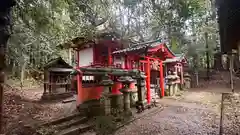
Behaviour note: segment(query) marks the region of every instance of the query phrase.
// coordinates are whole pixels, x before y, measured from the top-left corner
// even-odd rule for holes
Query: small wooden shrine
[[[72,66],[67,63],[60,57],[55,59],[54,59],[47,63],[44,67],[44,86],[43,99],[51,99],[63,97],[67,97],[72,95],[71,88],[71,80],[70,73],[72,70]]]
[[[181,84],[185,83],[184,82],[184,77],[183,72],[184,74],[184,68],[188,67],[187,66],[187,61],[184,55],[185,54],[175,54],[175,57],[173,58],[169,58],[165,59],[163,63],[164,63],[165,67],[165,76],[167,76],[169,71],[174,72],[180,77]]]

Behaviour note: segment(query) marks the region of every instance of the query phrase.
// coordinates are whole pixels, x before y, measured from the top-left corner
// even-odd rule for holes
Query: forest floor
[[[15,133],[22,134],[18,132],[20,131],[24,131],[24,129],[28,129],[25,131],[27,131],[31,132],[31,129],[29,129],[42,123],[44,123],[71,113],[69,107],[75,107],[64,104],[60,101],[47,102],[43,102],[40,100],[43,92],[43,88],[37,85],[29,87],[22,87],[24,88],[16,87],[12,87],[12,84],[11,86],[6,84],[4,87],[4,118],[5,126],[4,130],[6,135],[11,135]],[[21,133],[24,135],[27,133]]]

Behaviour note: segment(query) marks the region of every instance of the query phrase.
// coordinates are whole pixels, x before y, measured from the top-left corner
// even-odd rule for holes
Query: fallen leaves
[[[37,122],[46,121],[48,121],[55,118],[60,116],[63,112],[63,108],[60,103],[56,103],[42,104],[40,102],[36,102],[36,97],[35,99],[33,93],[38,93],[26,90],[20,90],[12,88],[11,87],[6,85],[4,90],[4,116],[5,126],[5,131],[10,131],[14,129],[14,132],[17,132],[17,130],[21,131],[23,127],[20,126],[19,127],[19,123],[23,126],[23,125]]]

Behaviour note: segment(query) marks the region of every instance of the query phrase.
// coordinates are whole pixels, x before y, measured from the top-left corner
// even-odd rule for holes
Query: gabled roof
[[[176,57],[176,54],[173,52],[172,51],[165,43],[162,43],[152,48],[150,48],[148,49],[148,53],[155,53],[162,49],[165,51],[166,48],[168,53],[166,54],[168,54],[170,58]]]
[[[161,40],[155,40],[153,41],[145,42],[141,43],[137,43],[137,44],[130,45],[130,47],[120,50],[114,51],[113,54],[127,53],[128,52],[136,51],[148,48],[152,48],[157,46],[162,43],[159,41]]]
[[[175,54],[176,57],[172,58],[168,58],[164,61],[162,62],[164,63],[168,63],[181,62],[182,62],[184,59],[186,64],[185,54]]]
[[[49,61],[49,62],[44,65],[44,69],[52,68],[53,67],[58,67],[60,65],[65,68],[73,68],[73,67],[63,60],[62,57],[58,57],[58,58],[53,59]]]
[[[175,55],[168,46],[164,43],[160,42],[160,40],[155,40],[153,41],[145,42],[137,44],[132,45],[131,47],[120,50],[114,51],[113,54],[119,54],[123,53],[134,52],[138,51],[139,53],[143,52],[142,50],[148,49],[147,52],[150,53],[155,53],[162,49],[165,49],[163,50],[164,52],[166,48],[167,49],[167,53],[168,53],[170,58],[176,57],[175,56]]]

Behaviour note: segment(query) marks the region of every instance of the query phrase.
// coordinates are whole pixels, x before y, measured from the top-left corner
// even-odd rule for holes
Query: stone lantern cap
[[[108,75],[106,75],[102,77],[102,79],[99,84],[103,86],[110,86],[114,84],[114,82],[110,79]]]
[[[173,73],[174,79],[179,79],[180,78],[177,74],[177,72],[175,72]]]
[[[184,77],[190,77],[190,74],[188,73],[186,73],[185,72]]]
[[[172,80],[175,79],[175,75],[170,75],[172,74],[166,76],[167,81],[168,80]]]
[[[119,90],[121,91],[119,92],[126,93],[134,91],[133,90],[129,88],[123,88]]]
[[[119,78],[118,81],[124,83],[130,83],[135,81],[131,78],[133,77],[127,76],[123,76]]]
[[[145,79],[146,77],[145,73],[143,72],[138,72],[134,77],[134,78],[139,79]]]
[[[147,77],[144,72],[141,72],[140,74],[140,78],[146,78]]]

